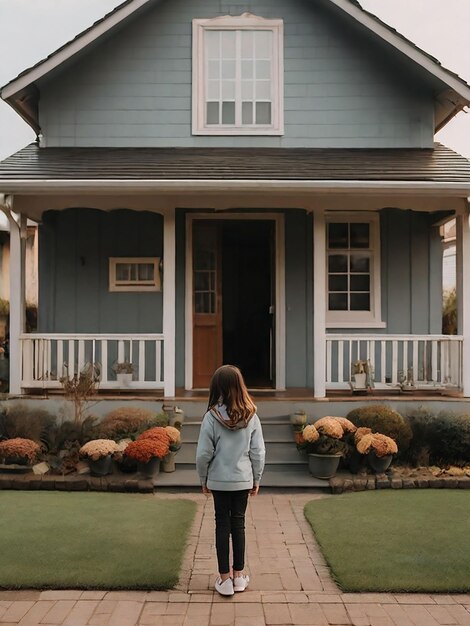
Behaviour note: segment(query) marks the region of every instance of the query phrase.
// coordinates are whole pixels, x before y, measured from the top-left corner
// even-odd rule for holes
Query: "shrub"
[[[164,414],[155,414],[155,412],[139,407],[121,407],[106,414],[98,426],[98,432],[100,437],[113,439],[134,438],[140,433],[152,427],[168,425],[168,417]]]
[[[448,334],[453,335],[457,334],[457,300],[456,289],[454,288],[444,293],[443,301],[442,324],[442,330],[443,334]]]
[[[49,434],[56,426],[56,418],[46,410],[28,407],[21,403],[17,404],[8,406],[4,412],[0,415],[0,439],[8,439],[19,438],[30,439],[39,443],[47,441]]]
[[[402,458],[408,449],[413,434],[409,424],[400,413],[384,405],[374,405],[357,408],[351,411],[346,417],[358,427],[366,427],[371,429],[374,433],[377,432],[388,436],[396,441],[399,451],[399,457]]]
[[[405,459],[414,465],[464,465],[470,462],[470,414],[459,414],[447,411],[442,411],[435,415],[425,408],[421,408],[408,410],[407,417],[413,433],[413,438]]]

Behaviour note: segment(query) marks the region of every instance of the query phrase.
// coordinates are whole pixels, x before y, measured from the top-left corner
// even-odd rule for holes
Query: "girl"
[[[208,407],[201,426],[196,455],[197,470],[201,481],[203,493],[208,494],[212,492],[214,502],[216,526],[216,546],[219,574],[214,587],[222,595],[230,596],[245,590],[249,582],[249,577],[244,574],[245,540],[245,513],[249,494],[256,497],[264,467],[265,449],[260,420],[256,414],[256,408],[249,394],[239,369],[230,365],[225,365],[216,370],[211,380]],[[230,575],[229,552],[229,540],[232,535],[233,561],[233,581]]]

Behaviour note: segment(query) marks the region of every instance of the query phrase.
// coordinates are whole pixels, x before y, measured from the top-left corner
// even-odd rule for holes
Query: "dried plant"
[[[75,373],[71,378],[67,375],[60,378],[60,382],[62,385],[66,398],[70,400],[74,403],[74,421],[81,424],[86,416],[88,408],[88,404],[90,397],[94,395],[98,387],[100,378],[100,368],[99,364],[93,363],[87,363],[79,373]]]

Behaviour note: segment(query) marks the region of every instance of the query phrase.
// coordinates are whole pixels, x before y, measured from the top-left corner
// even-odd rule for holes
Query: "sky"
[[[4,85],[22,71],[42,59],[119,4],[123,0],[0,0],[0,85]],[[363,7],[376,15],[440,61],[447,68],[457,73],[470,84],[470,39],[468,35],[470,20],[470,0],[361,0]],[[0,101],[0,160],[17,151],[35,139],[34,131],[5,103]],[[462,112],[437,135],[436,139],[470,159],[470,115]]]

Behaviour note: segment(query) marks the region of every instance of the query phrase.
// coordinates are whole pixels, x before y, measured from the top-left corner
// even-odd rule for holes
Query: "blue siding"
[[[430,89],[380,44],[338,15],[334,15],[319,3],[300,0],[247,1],[234,4],[227,0],[167,0],[156,4],[58,75],[40,82],[40,123],[48,146],[156,146],[385,147],[431,147],[433,140],[433,97]],[[191,135],[191,85],[192,19],[213,17],[227,14],[238,15],[247,11],[266,17],[284,18],[285,29],[285,136],[279,137],[204,137]]]
[[[47,212],[39,229],[39,270],[40,274],[39,313],[39,331],[44,332],[55,332],[116,333],[123,332],[146,333],[162,333],[162,292],[133,293],[129,292],[108,292],[108,260],[110,256],[161,257],[163,249],[163,228],[162,217],[158,214],[120,210],[109,213],[88,209],[70,209],[62,212]]]

